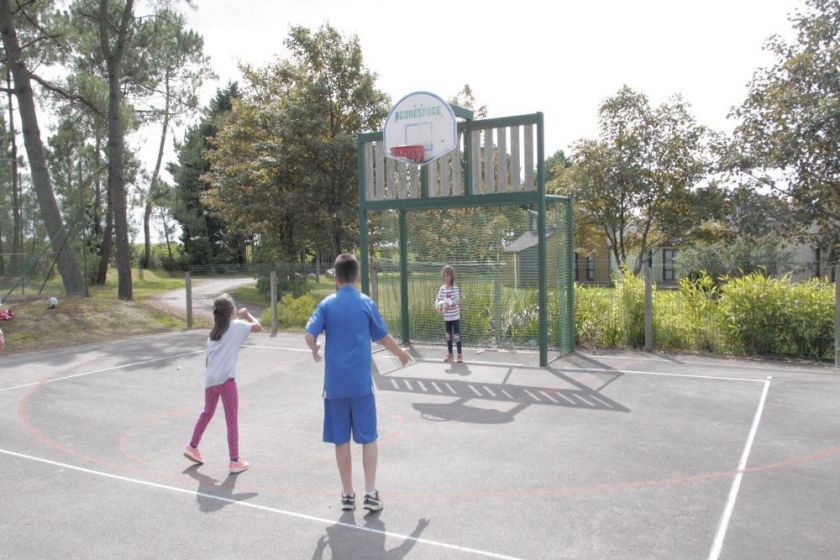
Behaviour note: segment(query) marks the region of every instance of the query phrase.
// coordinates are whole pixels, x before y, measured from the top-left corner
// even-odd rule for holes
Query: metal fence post
[[[186,314],[187,328],[193,328],[192,301],[192,294],[191,275],[190,271],[186,271],[185,274],[186,300]]]
[[[840,265],[834,265],[835,297],[835,367],[840,369]]]
[[[494,308],[495,336],[495,345],[499,348],[502,344],[503,333],[502,324],[502,267],[501,263],[497,262],[493,265],[495,274],[494,275],[494,300],[493,304]]]
[[[380,266],[378,261],[374,260],[370,269],[371,289],[371,297],[376,305],[379,306],[379,270]]]
[[[276,336],[278,329],[277,306],[277,272],[273,269],[270,273],[270,288],[271,322],[272,329],[271,332],[272,336]]]
[[[652,291],[652,285],[651,270],[650,266],[646,264],[644,270],[645,291],[644,296],[644,350],[648,351],[652,350],[653,344],[653,314]]]

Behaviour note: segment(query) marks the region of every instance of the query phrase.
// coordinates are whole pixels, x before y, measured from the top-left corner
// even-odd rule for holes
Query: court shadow
[[[405,558],[415,545],[420,535],[430,522],[425,519],[420,519],[409,537],[400,544],[390,550],[386,549],[386,530],[384,522],[380,519],[380,513],[374,513],[361,517],[361,524],[357,524],[355,512],[349,511],[343,513],[336,524],[326,528],[326,534],[320,537],[312,556],[312,560],[351,560],[366,559],[399,560]]]
[[[517,414],[529,406],[527,403],[519,403],[509,410],[486,409],[467,405],[468,398],[461,398],[450,403],[413,403],[412,406],[420,413],[422,418],[426,420],[439,422],[454,421],[468,423],[493,424],[500,424],[512,422]]]
[[[462,376],[470,376],[471,372],[468,366],[463,363],[451,362],[448,368],[443,371],[449,374],[456,374]]]
[[[198,471],[199,465],[193,465],[181,471],[200,483],[197,490],[197,501],[200,511],[207,513],[212,513],[220,510],[231,503],[248,500],[259,494],[255,492],[234,493],[236,482],[239,475],[229,474],[221,483],[215,479]]]

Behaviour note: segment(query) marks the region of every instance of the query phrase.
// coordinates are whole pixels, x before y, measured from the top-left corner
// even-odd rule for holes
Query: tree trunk
[[[100,253],[99,269],[97,279],[98,285],[105,285],[107,278],[107,273],[109,268],[113,245],[113,211],[110,194],[110,190],[106,185],[106,200],[105,219],[106,221],[101,244]]]
[[[127,197],[124,176],[124,133],[121,110],[122,92],[120,87],[122,63],[129,23],[133,10],[133,0],[127,0],[122,15],[115,48],[110,47],[108,0],[100,0],[99,14],[100,40],[100,48],[107,65],[109,89],[108,112],[108,186],[112,200],[113,207],[115,241],[117,252],[118,286],[118,297],[123,300],[133,301],[133,290],[131,272],[131,249],[128,232]]]
[[[102,213],[101,171],[102,167],[101,156],[101,136],[97,131],[95,140],[94,163],[95,163],[94,186],[93,232],[97,239],[101,239],[103,229],[101,221]]]
[[[164,233],[166,244],[168,254],[169,262],[174,264],[174,258],[171,246],[168,224],[167,224],[164,210],[161,207],[161,219],[163,226]]]
[[[150,229],[150,222],[157,192],[157,183],[163,158],[170,117],[170,98],[169,75],[169,68],[165,73],[164,84],[165,82],[165,104],[163,118],[162,129],[156,163],[151,180],[146,200],[144,215],[144,255],[143,268],[148,269],[151,267],[151,252]]]
[[[66,243],[69,232],[64,229],[62,217],[53,192],[47,168],[44,149],[41,139],[29,73],[22,61],[22,55],[12,17],[10,0],[0,0],[0,30],[7,57],[7,63],[11,67],[22,125],[25,145],[30,166],[32,183],[53,250],[57,254],[56,261],[63,283],[66,295],[84,295],[84,286],[81,273],[72,248]]]
[[[14,128],[14,122],[13,99],[11,83],[11,71],[7,64],[7,82],[9,117],[9,129],[11,153],[11,185],[13,226],[12,237],[12,255],[10,261],[10,271],[15,274],[21,272],[22,252],[22,219],[20,189],[20,183],[18,179],[17,162],[17,151],[16,134]]]

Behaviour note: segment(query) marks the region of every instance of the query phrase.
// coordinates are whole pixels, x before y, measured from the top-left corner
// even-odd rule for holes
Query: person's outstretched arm
[[[404,367],[410,360],[410,355],[400,347],[394,338],[389,334],[376,342],[383,346],[398,358]]]

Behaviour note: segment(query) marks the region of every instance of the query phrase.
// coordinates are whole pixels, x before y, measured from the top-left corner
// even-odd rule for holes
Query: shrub
[[[296,298],[292,297],[285,297],[277,306],[277,320],[279,326],[289,328],[304,328],[309,318],[320,300],[318,300],[310,294],[306,293]],[[261,320],[264,325],[271,325],[271,310],[270,307],[263,311]]]
[[[770,278],[760,273],[753,273],[742,278],[728,279],[723,289],[720,305],[726,331],[735,345],[734,350],[748,354],[780,356],[793,356],[823,359],[829,359],[833,349],[834,315],[833,286],[824,280],[816,279],[800,284],[792,284],[789,276],[778,278]]]
[[[644,346],[644,320],[645,310],[644,301],[645,283],[643,278],[632,273],[628,268],[624,268],[619,276],[616,289],[616,298],[619,306],[618,310],[620,314],[625,344],[634,347]]]

